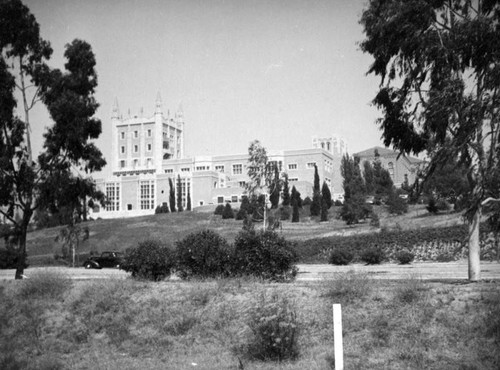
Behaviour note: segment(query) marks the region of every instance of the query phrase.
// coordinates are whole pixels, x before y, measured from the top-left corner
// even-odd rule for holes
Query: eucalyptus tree
[[[384,144],[406,154],[428,152],[430,160],[428,173],[451,158],[466,166],[470,191],[469,207],[466,213],[469,224],[468,240],[469,248],[469,279],[474,281],[480,279],[479,225],[484,201],[489,197],[488,177],[498,167],[500,144],[500,26],[500,2],[496,0],[370,0],[360,19],[366,37],[361,43],[361,49],[375,58],[368,72],[380,76],[380,88],[373,101],[383,114],[378,123],[383,133]]]
[[[90,46],[84,41],[76,40],[66,46],[65,56],[66,60],[65,71],[50,68],[47,63],[52,53],[51,45],[41,38],[39,26],[29,9],[18,0],[0,1],[0,213],[9,224],[18,244],[16,279],[23,278],[26,254],[26,237],[31,218],[37,209],[50,204],[57,207],[58,199],[47,196],[47,190],[56,177],[70,179],[74,170],[89,172],[101,169],[105,164],[102,154],[91,141],[101,134],[101,122],[93,117],[98,105],[93,96],[97,82],[95,67],[95,58]],[[44,151],[35,159],[32,148],[30,111],[40,99],[46,106],[54,124],[45,132]],[[18,104],[22,113],[22,119],[17,114]],[[67,193],[64,202],[71,203]]]

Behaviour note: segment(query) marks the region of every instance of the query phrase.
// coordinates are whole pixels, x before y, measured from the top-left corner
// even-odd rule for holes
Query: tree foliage
[[[180,175],[178,175],[177,182],[177,190],[176,194],[177,198],[177,212],[182,212],[184,211],[182,199],[182,184],[181,180]]]
[[[289,186],[288,176],[285,172],[284,176],[282,194],[282,205],[285,206],[289,206],[291,203],[291,198]]]
[[[443,0],[435,1],[425,0],[397,1],[371,0],[362,15],[361,20],[367,38],[361,43],[362,50],[372,55],[374,60],[368,72],[379,76],[381,81],[380,89],[373,102],[384,114],[378,122],[382,130],[385,145],[405,153],[418,153],[427,150],[431,159],[428,169],[429,174],[441,163],[445,163],[452,157],[465,165],[470,189],[470,206],[466,214],[470,224],[469,243],[469,279],[474,280],[480,279],[479,254],[479,226],[483,201],[489,196],[488,179],[498,167],[500,146],[500,27],[500,2],[492,0]]]
[[[359,157],[351,157],[347,154],[343,156],[341,163],[341,173],[343,178],[344,200],[340,214],[341,219],[345,221],[348,225],[355,224],[369,215],[371,211],[365,201],[366,192],[359,164]]]
[[[19,257],[15,278],[22,278],[25,262],[27,229],[35,210],[46,208],[58,209],[63,205],[70,206],[83,201],[83,209],[86,205],[86,197],[92,194],[95,190],[89,181],[75,176],[74,170],[89,172],[100,170],[105,163],[101,153],[91,141],[101,134],[101,122],[93,117],[98,106],[94,96],[97,80],[94,55],[89,44],[78,39],[65,46],[65,71],[51,68],[46,64],[52,53],[51,45],[41,38],[39,26],[29,9],[18,0],[0,1],[0,213],[13,225],[12,232],[17,236]],[[36,160],[33,155],[31,144],[30,111],[40,99],[44,103],[54,123],[44,134],[44,150]],[[16,106],[23,110],[23,119],[17,115]],[[14,92],[16,87],[20,97],[20,105],[16,100]]]
[[[319,216],[321,212],[321,201],[320,182],[317,165],[315,163],[314,167],[315,171],[314,170],[313,195],[312,201],[310,207],[310,212],[311,216]]]
[[[171,212],[174,213],[177,211],[176,208],[176,204],[175,191],[173,182],[172,178],[169,178],[169,203]]]
[[[264,186],[268,186],[271,182],[273,173],[269,169],[267,151],[265,147],[263,147],[259,140],[255,140],[250,143],[248,150],[248,155],[247,172],[249,180],[246,184],[246,189],[250,198],[260,195]]]
[[[269,193],[269,199],[271,204],[271,208],[276,209],[278,208],[279,204],[280,194],[282,186],[282,180],[281,180],[279,171],[277,166],[274,166],[274,176],[270,185]]]

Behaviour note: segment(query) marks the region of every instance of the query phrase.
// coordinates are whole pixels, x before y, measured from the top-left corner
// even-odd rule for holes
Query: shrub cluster
[[[198,277],[215,277],[227,274],[229,269],[230,255],[229,247],[227,241],[215,232],[210,230],[204,230],[189,235],[176,243],[176,269],[181,278]]]
[[[132,273],[132,277],[156,281],[161,280],[169,276],[175,264],[175,261],[169,249],[156,240],[147,240],[139,243],[138,247],[127,250],[124,261],[120,267],[121,269]]]
[[[325,238],[318,238],[298,242],[296,248],[299,259],[302,263],[328,263],[332,251],[340,247],[351,252],[355,255],[354,262],[367,249],[378,245],[383,251],[387,259],[393,261],[399,261],[397,257],[399,252],[405,250],[413,253],[415,261],[450,261],[465,258],[468,252],[467,237],[467,225],[458,225],[449,227],[435,228],[425,228],[410,230],[384,231],[377,233],[361,234],[346,236],[333,236]],[[481,224],[481,259],[496,260],[498,252],[494,235],[488,232],[486,226]]]
[[[385,259],[385,255],[383,249],[377,246],[372,246],[372,247],[365,249],[360,255],[360,259],[364,262],[369,265],[379,264]]]
[[[223,204],[219,204],[215,209],[214,211],[214,215],[222,215],[224,211],[225,206]]]
[[[294,264],[297,260],[295,251],[287,241],[276,233],[272,231],[258,232],[252,230],[240,232],[236,237],[234,245],[233,270],[236,274],[253,275],[266,279],[281,280],[285,280],[295,277],[297,270]]]
[[[297,260],[296,253],[292,245],[283,238],[273,231],[260,232],[250,229],[239,232],[235,240],[234,245],[230,245],[223,237],[211,230],[204,230],[192,233],[181,240],[177,241],[175,251],[171,251],[156,241],[150,240],[140,243],[138,247],[127,251],[125,261],[121,267],[124,271],[132,272],[132,277],[148,279],[157,281],[169,276],[174,269],[182,279],[197,278],[209,278],[248,275],[266,279],[283,281],[293,279],[297,273],[297,269],[294,264]]]
[[[411,263],[414,259],[414,257],[413,253],[410,252],[405,250],[402,250],[395,254],[396,259],[398,260],[400,264],[407,264]]]
[[[348,265],[354,258],[354,254],[350,251],[346,249],[342,248],[334,248],[330,254],[329,258],[329,262],[330,264],[339,265]]]

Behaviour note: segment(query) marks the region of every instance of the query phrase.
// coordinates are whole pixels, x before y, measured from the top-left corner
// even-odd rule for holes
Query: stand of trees
[[[491,187],[500,165],[500,30],[500,2],[487,0],[443,0],[439,1],[415,0],[404,2],[397,0],[370,0],[360,19],[366,36],[360,48],[375,59],[368,72],[380,76],[380,89],[372,102],[382,111],[382,116],[378,122],[383,133],[384,143],[404,153],[420,153],[426,150],[431,160],[426,171],[428,177],[439,166],[451,160],[464,165],[469,189],[467,210],[465,214],[469,223],[469,279],[475,281],[480,279],[479,226],[484,207],[499,202],[496,194],[498,186]]]
[[[94,97],[97,80],[94,55],[89,44],[81,40],[75,40],[65,46],[65,71],[51,68],[47,63],[53,53],[49,43],[40,37],[40,27],[27,7],[18,0],[0,1],[0,213],[11,225],[9,232],[17,239],[18,253],[16,279],[22,278],[25,266],[27,229],[35,211],[47,209],[54,212],[66,206],[75,209],[85,209],[86,199],[96,195],[92,182],[75,175],[76,171],[90,173],[101,169],[105,164],[102,154],[91,141],[101,135],[101,121],[93,117],[98,107]],[[46,132],[43,151],[37,158],[33,155],[30,128],[32,124],[30,117],[31,110],[39,100],[45,105],[54,123]],[[17,106],[22,112],[23,117],[18,117]],[[21,101],[15,99],[16,88]]]

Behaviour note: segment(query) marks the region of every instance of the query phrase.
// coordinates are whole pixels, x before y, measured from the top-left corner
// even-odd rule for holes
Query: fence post
[[[333,304],[333,314],[334,336],[334,348],[335,366],[335,370],[344,370],[343,355],[343,348],[342,325],[342,321],[341,304]]]

